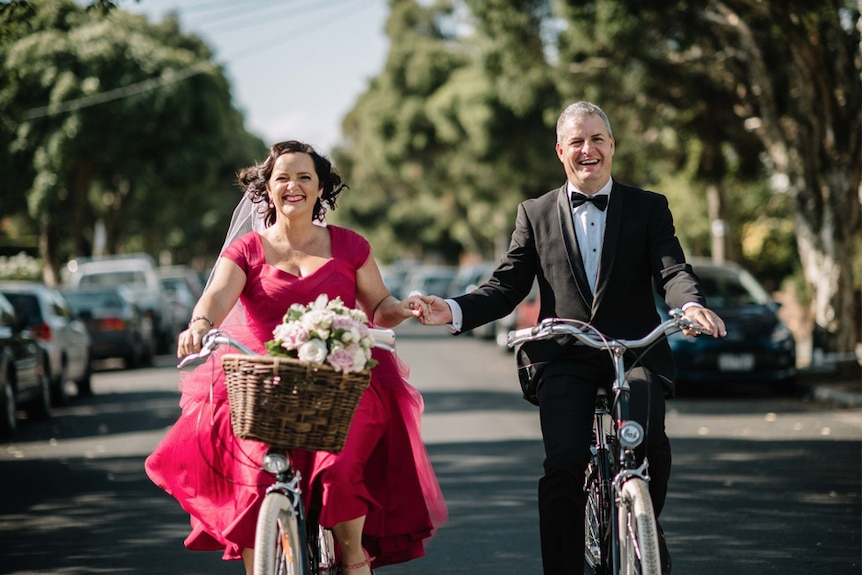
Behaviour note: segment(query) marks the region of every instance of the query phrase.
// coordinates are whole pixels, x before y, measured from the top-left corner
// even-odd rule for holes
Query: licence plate
[[[720,354],[718,357],[718,369],[722,371],[741,371],[750,370],[755,367],[755,359],[754,354],[747,354],[741,353],[739,354]]]

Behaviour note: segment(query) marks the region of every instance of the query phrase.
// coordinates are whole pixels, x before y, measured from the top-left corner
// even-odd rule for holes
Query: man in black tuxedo
[[[557,123],[556,151],[568,178],[563,187],[520,203],[509,249],[488,281],[472,292],[446,301],[436,296],[425,297],[426,309],[420,321],[427,325],[448,325],[457,334],[509,314],[528,294],[535,279],[539,284],[540,319],[555,317],[575,319],[590,323],[599,331],[613,338],[634,339],[644,336],[660,322],[653,295],[653,281],[671,308],[683,308],[686,315],[715,337],[726,336],[724,323],[706,304],[700,285],[680,247],[666,197],[612,180],[611,171],[615,145],[609,121],[602,110],[589,102],[577,102],[564,110]],[[557,575],[583,572],[584,515],[584,473],[588,461],[595,396],[599,387],[608,387],[614,371],[609,354],[555,339],[526,343],[518,360],[543,366],[537,397],[546,456],[538,493],[543,573]],[[674,365],[669,346],[664,339],[643,357],[643,367],[631,372],[631,416],[648,430],[646,451],[650,464],[650,492],[657,517],[664,505],[671,464],[670,444],[665,431],[665,397],[673,394]],[[669,554],[662,544],[663,571],[670,571]]]

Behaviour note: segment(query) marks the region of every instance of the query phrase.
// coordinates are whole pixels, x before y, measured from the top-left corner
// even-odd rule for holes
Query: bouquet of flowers
[[[289,307],[282,321],[273,331],[273,338],[265,344],[270,355],[294,358],[319,365],[329,364],[336,372],[357,373],[374,367],[378,362],[370,357],[374,342],[369,334],[366,314],[360,310],[348,308],[338,296],[331,301],[326,294],[321,294],[315,301],[306,305],[294,304]]]

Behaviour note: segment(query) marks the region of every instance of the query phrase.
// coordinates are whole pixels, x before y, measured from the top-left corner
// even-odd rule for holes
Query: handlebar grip
[[[210,353],[203,354],[197,353],[195,354],[191,354],[186,356],[181,359],[177,366],[178,369],[184,369],[193,368],[203,364],[206,360],[209,354]]]

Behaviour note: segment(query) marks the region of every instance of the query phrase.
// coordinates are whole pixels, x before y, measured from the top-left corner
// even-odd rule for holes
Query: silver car
[[[67,381],[74,382],[79,395],[88,395],[92,393],[91,382],[91,340],[85,324],[73,316],[66,301],[58,291],[39,282],[25,281],[0,282],[0,292],[11,302],[18,316],[32,333],[39,344],[46,352],[47,361],[46,370],[51,383],[51,399],[53,405],[62,405],[68,402],[67,390],[65,385]]]

